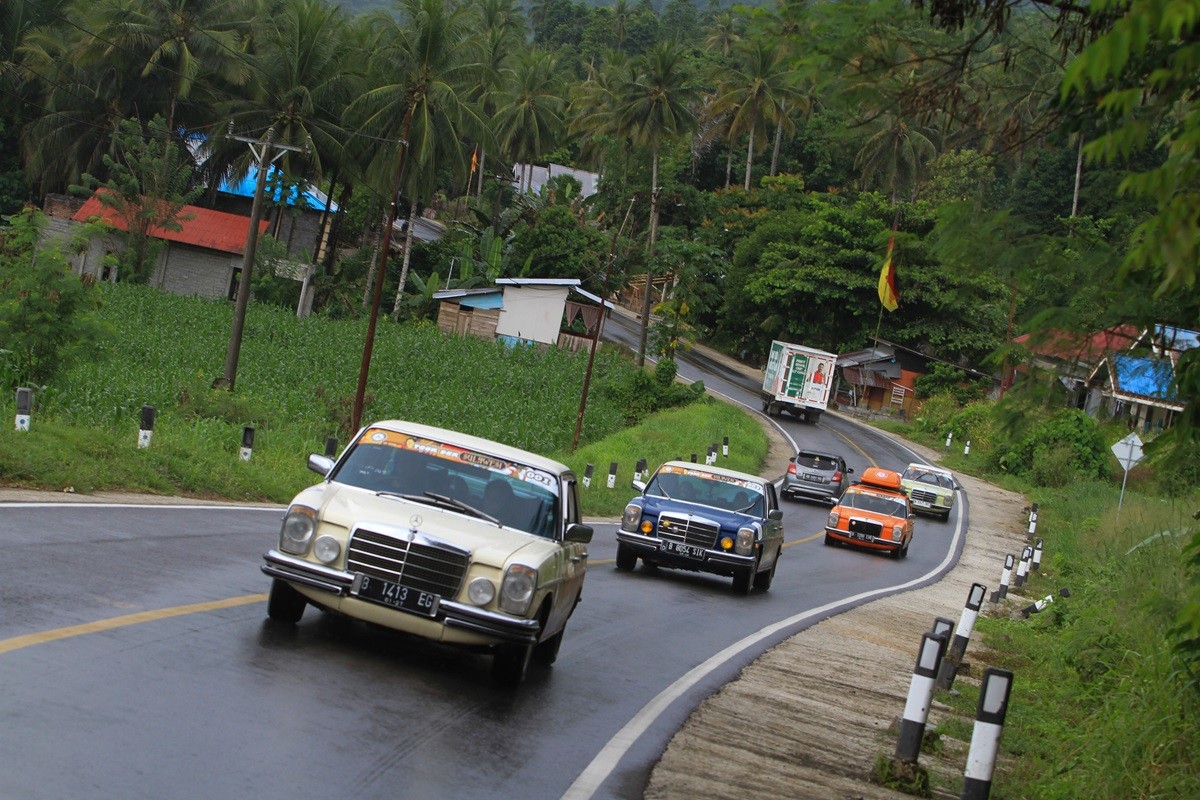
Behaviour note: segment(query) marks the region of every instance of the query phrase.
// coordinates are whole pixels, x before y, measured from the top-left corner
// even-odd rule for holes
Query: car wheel
[[[637,556],[635,552],[622,543],[618,543],[615,561],[617,570],[628,571],[635,569],[637,561]]]
[[[532,659],[537,663],[544,666],[552,665],[556,660],[565,630],[564,626],[558,633],[535,646],[533,650]]]
[[[525,679],[534,649],[534,645],[502,645],[497,650],[493,658],[491,674],[493,680],[500,685],[512,688],[520,685]]]
[[[733,588],[735,592],[740,595],[748,595],[752,588],[756,578],[755,567],[752,567],[736,572],[733,577]]]
[[[824,544],[827,546],[834,546],[838,544],[837,540],[829,534],[827,532],[824,537]]]
[[[908,554],[910,543],[911,545],[911,537],[902,547],[899,551],[899,555],[898,558],[906,558]]]
[[[288,583],[279,579],[273,579],[268,599],[268,616],[272,621],[295,625],[301,618],[307,603],[306,599]]]
[[[765,592],[770,589],[778,562],[778,554],[775,561],[770,569],[766,571],[758,573],[753,580],[753,588]]]

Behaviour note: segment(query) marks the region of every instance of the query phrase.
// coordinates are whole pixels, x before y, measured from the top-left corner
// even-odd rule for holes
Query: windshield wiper
[[[488,521],[502,527],[500,520],[470,505],[450,496],[428,491],[420,495],[381,491],[376,493],[379,496],[394,497],[412,502],[443,507]]]

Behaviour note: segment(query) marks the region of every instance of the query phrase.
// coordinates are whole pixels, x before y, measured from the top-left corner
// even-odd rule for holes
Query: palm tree
[[[468,103],[467,94],[472,72],[478,66],[466,61],[467,19],[462,9],[437,0],[403,0],[401,5],[405,18],[402,23],[391,22],[387,36],[376,49],[371,67],[376,83],[357,100],[349,112],[361,131],[400,143],[399,147],[381,147],[377,154],[377,166],[389,165],[394,176],[391,187],[380,193],[395,200],[402,191],[409,199],[404,254],[394,312],[400,311],[407,275],[413,227],[418,204],[432,197],[437,170],[447,167],[462,175],[466,168],[466,157],[459,142],[460,129],[484,130],[485,125]],[[388,18],[382,15],[375,18],[381,26]],[[390,221],[384,236],[390,239]]]
[[[658,181],[659,153],[664,141],[690,134],[696,122],[691,107],[697,92],[691,72],[685,59],[685,49],[674,43],[659,43],[635,60],[638,70],[634,79],[622,82],[617,88],[616,100],[615,129],[628,133],[635,143],[648,147],[651,153],[651,207],[649,227],[649,256],[648,263],[652,263],[659,216],[660,187]],[[639,342],[638,365],[644,364],[649,313],[652,275],[647,273]]]
[[[483,119],[492,121],[497,109],[496,102],[512,73],[507,66],[513,55],[521,48],[524,35],[524,24],[515,0],[477,0],[473,8],[476,15],[479,32],[473,42],[473,59],[479,66],[468,94],[470,101],[478,105]],[[475,137],[478,149],[476,196],[482,197],[489,139],[495,138],[493,125],[489,125],[487,130]]]
[[[937,148],[930,130],[916,126],[892,111],[887,111],[877,118],[874,131],[860,149],[855,158],[854,164],[861,174],[863,188],[878,188],[887,194],[895,204],[905,189],[911,198],[923,176],[924,166],[937,155]]]
[[[741,33],[742,23],[740,18],[726,10],[716,15],[708,29],[708,34],[704,42],[706,47],[719,53],[723,56],[728,57],[736,43],[741,40]]]
[[[85,30],[93,32],[87,36],[80,64],[104,66],[119,62],[127,62],[140,81],[144,100],[164,109],[168,130],[176,130],[178,103],[187,102],[202,84],[230,87],[242,86],[253,77],[252,69],[244,55],[251,20],[257,18],[258,0],[98,0],[90,4]],[[210,97],[196,105],[201,114]]]
[[[735,49],[736,59],[734,68],[730,71],[711,106],[711,114],[732,113],[729,132],[731,138],[745,134],[748,140],[743,189],[750,190],[754,152],[760,145],[756,140],[756,134],[770,122],[779,119],[785,102],[797,96],[795,71],[786,58],[786,49],[775,41],[766,37],[754,37],[739,44]]]
[[[512,84],[497,101],[493,123],[497,138],[515,161],[530,164],[536,158],[554,147],[562,129],[565,106],[562,87],[554,54],[540,50],[532,50],[518,56],[512,71]]]

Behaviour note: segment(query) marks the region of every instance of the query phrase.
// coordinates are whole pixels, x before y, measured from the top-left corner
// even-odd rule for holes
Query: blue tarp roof
[[[1174,375],[1170,361],[1125,355],[1114,355],[1113,360],[1116,375],[1115,388],[1118,392],[1165,400],[1176,400],[1176,393],[1171,385]]]
[[[247,198],[253,198],[258,176],[258,168],[252,165],[247,175],[236,183],[227,178],[223,179],[219,187],[219,191]],[[303,207],[323,212],[326,205],[326,195],[308,184],[302,196]],[[281,187],[275,186],[272,194],[272,180],[276,180],[276,171],[274,165],[269,165],[267,175],[267,197],[278,204],[282,191]],[[286,203],[291,206],[297,205],[297,188],[292,186]],[[338,212],[337,203],[330,203],[331,212]]]

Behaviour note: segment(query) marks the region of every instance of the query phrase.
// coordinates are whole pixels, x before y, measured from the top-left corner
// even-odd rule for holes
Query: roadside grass
[[[323,451],[329,435],[345,446],[366,328],[365,320],[298,319],[286,309],[254,304],[248,310],[235,392],[212,389],[212,380],[222,374],[233,313],[228,303],[164,294],[148,286],[102,285],[101,321],[112,333],[95,359],[76,365],[49,386],[36,388],[30,431],[17,433],[11,424],[0,427],[0,484],[81,493],[110,490],[283,503],[317,478],[305,468],[308,453]],[[570,454],[588,354],[505,346],[477,338],[444,335],[431,324],[395,324],[385,321],[377,331],[362,420],[400,418],[444,426],[552,456],[583,471],[588,462],[596,465],[591,490],[582,492],[585,515],[618,516],[632,493],[629,484],[635,462],[645,457],[651,470],[665,459],[697,453],[702,461],[709,445],[730,436],[732,466],[755,473],[766,458],[766,437],[751,418],[723,403],[705,401],[647,418],[644,425],[627,429],[628,408],[646,397],[634,379],[639,370],[615,348],[601,348],[596,357],[578,453]],[[158,409],[150,448],[136,448],[142,405]],[[251,460],[239,460],[244,426],[255,428]],[[606,488],[607,466],[615,460],[622,470],[613,491]]]

